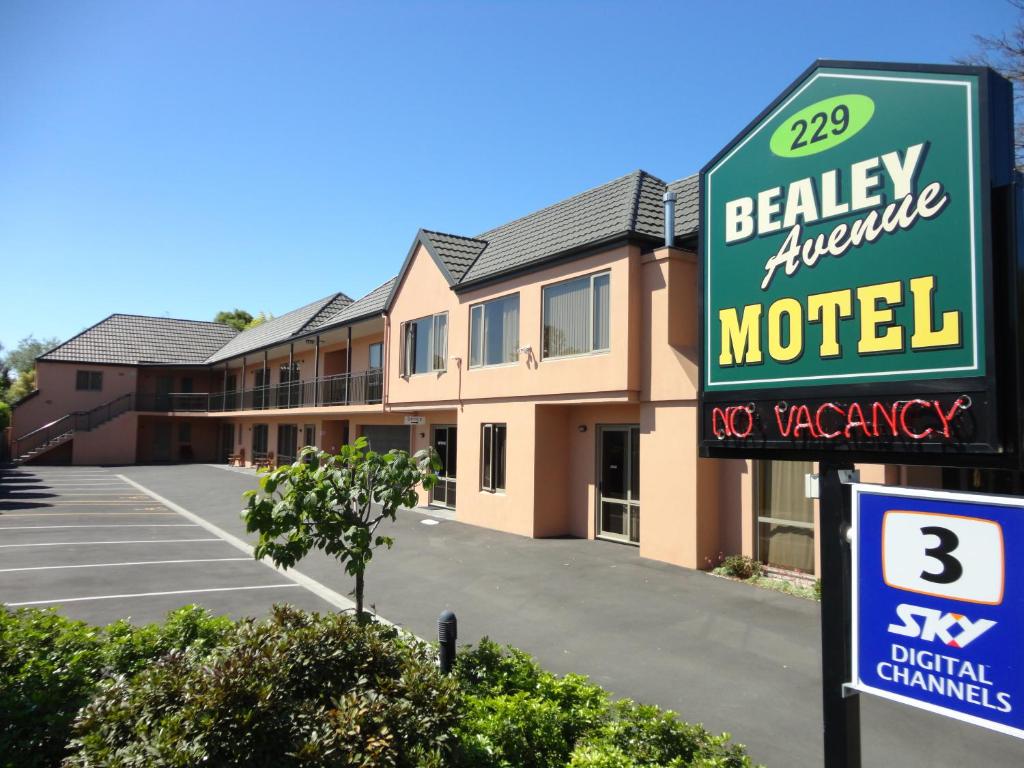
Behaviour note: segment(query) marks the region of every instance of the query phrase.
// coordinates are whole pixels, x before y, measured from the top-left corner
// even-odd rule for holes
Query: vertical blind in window
[[[610,346],[609,330],[610,322],[610,276],[607,272],[593,277],[593,337],[592,350],[607,350]]]
[[[515,362],[519,343],[519,295],[515,294],[471,307],[471,318],[470,366],[473,367]]]
[[[404,375],[434,371],[446,371],[447,347],[447,312],[403,323],[404,339],[402,369]]]
[[[758,547],[760,559],[767,564],[809,572],[814,571],[814,524],[813,503],[805,494],[805,475],[813,470],[811,462],[760,461],[757,468]]]
[[[575,355],[608,349],[610,330],[610,278],[608,272],[584,277],[545,287],[543,291],[543,356],[548,357],[558,357]]]
[[[481,448],[481,489],[489,491],[505,490],[506,446],[506,436],[507,428],[505,424],[483,424],[481,432],[482,443]]]

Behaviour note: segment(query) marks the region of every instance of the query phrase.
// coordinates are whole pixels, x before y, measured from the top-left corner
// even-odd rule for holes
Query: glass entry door
[[[441,467],[438,471],[438,480],[432,491],[431,496],[432,503],[455,509],[456,500],[456,476],[457,440],[457,428],[453,426],[434,426],[432,433],[432,444],[440,459]]]
[[[639,544],[639,426],[606,426],[599,429],[598,508],[598,537]]]

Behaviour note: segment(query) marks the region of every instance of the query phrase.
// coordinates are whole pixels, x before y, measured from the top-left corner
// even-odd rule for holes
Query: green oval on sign
[[[874,114],[874,101],[866,95],[849,94],[829,98],[815,103],[792,115],[774,131],[770,141],[770,149],[777,156],[788,158],[804,157],[822,152],[835,147],[853,136],[865,127]]]

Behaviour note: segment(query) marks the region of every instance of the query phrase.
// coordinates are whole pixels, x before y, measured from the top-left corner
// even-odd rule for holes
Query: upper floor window
[[[383,352],[383,343],[380,342],[369,344],[369,351],[368,368],[372,370],[382,368]]]
[[[402,374],[406,376],[419,373],[446,370],[447,350],[447,333],[448,313],[444,312],[410,321],[402,324],[403,351]]]
[[[76,390],[102,391],[102,371],[96,371],[78,370],[76,373]]]
[[[282,385],[290,382],[295,382],[299,381],[300,375],[300,362],[293,362],[290,366],[287,363],[280,366],[279,380]]]
[[[255,387],[258,388],[269,386],[270,382],[270,369],[266,368],[262,368],[254,370],[255,380]]]
[[[543,290],[543,357],[549,358],[570,356],[608,350],[610,345],[610,273],[604,272],[545,286]]]
[[[470,367],[484,366],[515,362],[519,343],[519,294],[514,294],[476,305],[470,308],[471,331],[470,336]]]

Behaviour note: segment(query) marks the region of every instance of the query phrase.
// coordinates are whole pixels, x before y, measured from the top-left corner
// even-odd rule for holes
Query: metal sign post
[[[847,690],[845,686],[850,679],[851,664],[850,641],[851,612],[850,589],[851,557],[849,539],[851,520],[850,489],[844,483],[845,475],[852,471],[852,464],[838,461],[827,460],[820,463],[820,493],[821,599],[822,679],[823,705],[824,762],[825,768],[861,768],[859,699],[856,693]]]

